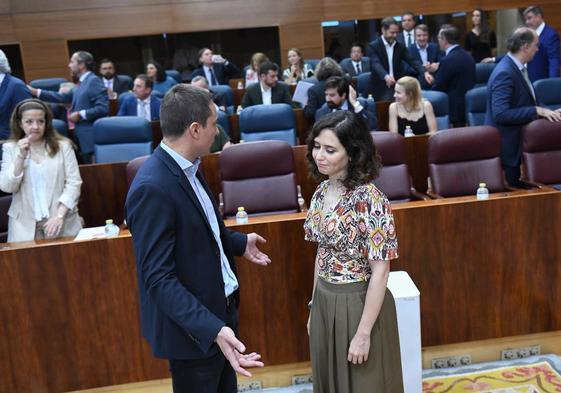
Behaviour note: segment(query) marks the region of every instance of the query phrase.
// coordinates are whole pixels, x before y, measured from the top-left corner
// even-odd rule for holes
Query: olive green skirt
[[[310,324],[310,347],[314,393],[403,393],[403,385],[397,319],[394,299],[390,291],[386,289],[385,297],[379,314],[371,333],[370,349],[368,359],[365,363],[354,365],[347,360],[349,345],[357,330],[363,311],[368,283],[364,282],[344,284],[334,284],[318,278],[313,301]]]

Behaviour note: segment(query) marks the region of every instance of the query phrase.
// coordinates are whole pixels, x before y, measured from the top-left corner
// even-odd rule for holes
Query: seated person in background
[[[240,73],[237,67],[232,63],[225,59],[219,54],[214,55],[211,49],[207,48],[204,48],[199,51],[199,59],[200,67],[194,70],[192,74],[192,79],[196,76],[202,76],[206,78],[211,86],[218,85],[229,85],[229,78],[235,77]]]
[[[415,43],[408,48],[409,51],[412,57],[422,64],[425,70],[434,75],[438,69],[440,60],[443,54],[436,43],[429,42],[429,31],[427,25],[421,24],[415,27]],[[423,75],[419,75],[418,79],[421,85],[421,88],[430,89],[430,86]]]
[[[14,108],[20,101],[33,97],[23,81],[11,75],[11,69],[7,57],[1,49],[0,51],[0,140],[6,139],[10,134],[10,118]]]
[[[410,76],[406,76],[401,78],[396,82],[394,96],[395,102],[391,103],[389,109],[389,128],[391,132],[397,132],[404,136],[406,127],[409,126],[415,135],[422,135],[430,132],[433,133],[437,131],[437,123],[431,103],[429,101],[422,98],[420,85],[418,80]]]
[[[259,68],[263,63],[271,61],[267,57],[264,53],[258,52],[252,55],[250,64],[245,73],[245,85],[246,89],[249,85],[259,82],[259,78],[258,71],[259,73]]]
[[[334,76],[328,79],[325,84],[325,98],[326,102],[321,108],[316,111],[315,118],[316,121],[326,114],[341,110],[345,110],[352,111],[361,116],[365,120],[369,130],[375,130],[377,125],[376,109],[374,103],[367,100],[361,97],[357,98],[357,94],[355,90],[349,83],[345,77]]]
[[[228,135],[220,124],[216,124],[218,132],[210,148],[210,153],[213,153],[221,151],[231,146],[232,146],[229,135]]]
[[[223,111],[221,112],[226,112],[226,100],[224,96],[216,93],[209,90],[209,86],[208,82],[206,78],[202,76],[197,76],[192,79],[191,84],[198,87],[202,88],[210,92],[213,101],[216,105],[218,110]]]
[[[159,116],[161,101],[158,97],[151,95],[153,86],[152,80],[145,74],[140,74],[134,79],[133,90],[133,95],[129,95],[122,100],[117,116],[137,116],[142,117],[149,121],[155,121],[159,120]]]
[[[72,142],[59,134],[52,126],[52,115],[47,104],[37,99],[28,99],[19,103],[14,110],[11,121],[12,126],[10,138],[3,145],[3,158],[0,174],[0,189],[5,192],[14,194],[9,211],[8,242],[27,241],[58,237],[75,236],[82,226],[77,207],[82,182]]]
[[[283,79],[285,83],[291,84],[295,84],[299,81],[313,76],[314,72],[309,66],[309,65],[305,63],[300,51],[298,48],[291,48],[288,52],[288,61],[290,66],[283,71]]]
[[[315,70],[315,76],[318,81],[314,86],[310,87],[307,93],[308,95],[308,100],[306,105],[304,108],[304,116],[308,119],[314,119],[316,111],[325,103],[325,81],[333,76],[344,76],[343,70],[337,62],[331,58],[327,57],[320,60]]]
[[[166,74],[164,68],[158,62],[154,60],[150,60],[147,64],[146,69],[146,75],[152,80],[153,84],[153,90],[164,94],[173,86],[178,83],[175,79],[171,77]]]
[[[260,82],[252,85],[247,88],[241,104],[243,109],[244,108],[255,105],[265,104],[266,105],[281,103],[292,105],[292,100],[289,88],[286,84],[278,82],[278,75],[279,67],[274,63],[269,62],[261,65],[259,71],[259,76]]]
[[[345,63],[342,67],[345,73],[352,77],[357,76],[362,73],[370,72],[370,61],[363,59],[363,52],[362,48],[359,43],[353,43],[351,49],[350,56],[351,62]]]
[[[116,99],[118,95],[129,90],[129,85],[127,81],[121,78],[116,74],[115,67],[112,61],[106,58],[101,60],[99,69],[99,73],[101,76],[102,81],[107,90],[108,96],[111,99]]]

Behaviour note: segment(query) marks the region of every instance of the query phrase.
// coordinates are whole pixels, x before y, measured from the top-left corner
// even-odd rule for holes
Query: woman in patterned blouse
[[[368,128],[360,116],[348,111],[337,111],[322,117],[314,126],[308,141],[307,157],[312,175],[323,181],[314,193],[304,226],[306,240],[318,242],[310,317],[308,322],[314,389],[314,393],[403,392],[400,352],[394,299],[387,288],[390,260],[398,257],[397,241],[394,222],[389,200],[372,184],[381,166]]]

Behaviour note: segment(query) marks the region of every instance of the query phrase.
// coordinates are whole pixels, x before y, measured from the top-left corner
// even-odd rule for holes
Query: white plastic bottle
[[[106,238],[107,237],[115,237],[119,235],[119,227],[114,224],[112,219],[108,219],[107,218],[106,223],[104,230]]]
[[[404,130],[404,135],[405,137],[409,137],[414,136],[413,130],[412,130],[410,125],[406,125],[405,132]]]
[[[489,199],[489,192],[487,188],[486,187],[486,183],[481,182],[480,184],[479,182],[479,187],[477,190],[476,194],[477,200],[485,200]]]
[[[239,224],[244,224],[248,223],[248,215],[244,207],[238,207],[238,210],[236,216],[236,223]]]

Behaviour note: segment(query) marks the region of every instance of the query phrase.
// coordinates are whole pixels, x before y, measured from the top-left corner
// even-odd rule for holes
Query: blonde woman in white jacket
[[[13,194],[12,201],[9,211],[8,242],[27,241],[58,237],[75,236],[82,226],[77,207],[82,182],[72,142],[59,134],[52,126],[52,113],[46,104],[36,99],[29,99],[19,103],[14,110],[11,120],[11,136],[3,145],[3,154],[0,175],[0,190]]]

